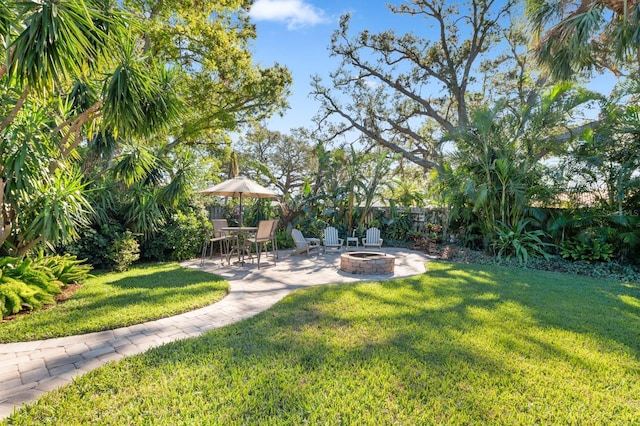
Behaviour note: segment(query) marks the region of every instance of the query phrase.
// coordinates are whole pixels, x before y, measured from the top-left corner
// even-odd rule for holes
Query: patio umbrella
[[[200,191],[202,194],[223,196],[230,197],[239,197],[240,211],[240,227],[243,226],[242,220],[243,216],[243,197],[260,198],[275,198],[279,197],[276,193],[264,187],[258,183],[244,176],[239,176],[232,179],[227,180],[207,189]]]

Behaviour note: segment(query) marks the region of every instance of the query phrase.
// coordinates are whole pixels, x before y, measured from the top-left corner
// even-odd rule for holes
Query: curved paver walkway
[[[267,309],[297,288],[322,284],[396,278],[425,273],[425,262],[430,258],[419,252],[385,247],[384,252],[396,255],[395,271],[393,276],[352,275],[339,271],[339,254],[299,255],[292,256],[288,251],[281,252],[277,265],[264,266],[260,269],[250,263],[242,267],[220,265],[219,260],[210,260],[201,265],[199,259],[183,262],[183,266],[205,270],[225,277],[230,282],[230,293],[222,300],[209,306],[179,315],[124,328],[75,336],[20,343],[0,344],[0,419],[6,417],[23,404],[34,401],[46,392],[71,382],[74,378],[111,361],[118,360],[126,356],[141,353],[151,348],[175,340],[197,336],[207,331],[221,327],[252,316]]]

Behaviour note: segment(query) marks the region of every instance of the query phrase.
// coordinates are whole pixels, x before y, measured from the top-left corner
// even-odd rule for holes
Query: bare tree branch
[[[397,36],[392,30],[374,34],[364,31],[353,37],[348,35],[350,17],[345,15],[333,36],[330,48],[333,55],[342,59],[342,64],[331,76],[331,88],[324,87],[318,77],[314,81],[314,94],[323,106],[322,116],[325,121],[337,116],[347,124],[339,132],[357,131],[384,147],[426,169],[441,168],[436,141],[439,137],[426,138],[420,128],[435,125],[435,135],[449,133],[466,126],[469,121],[468,103],[471,98],[468,91],[483,54],[498,43],[502,25],[515,1],[499,2],[495,0],[471,0],[466,6],[433,0],[415,0],[388,8],[394,13],[424,18],[435,30],[432,39],[422,38],[412,33]]]

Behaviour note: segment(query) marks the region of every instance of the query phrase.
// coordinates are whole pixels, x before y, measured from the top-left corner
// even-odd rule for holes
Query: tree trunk
[[[0,233],[0,247],[1,247],[10,235],[11,233],[12,228],[11,223],[7,223],[9,224],[4,224]]]
[[[0,132],[3,132],[11,123],[15,118],[25,102],[29,92],[29,86],[26,86],[23,91],[20,97],[14,106],[11,112],[3,121],[0,125]]]
[[[26,244],[26,245],[19,248],[16,254],[16,257],[22,258],[23,257],[33,248],[39,244],[42,240],[42,236],[38,236],[38,237],[31,241]]]
[[[6,185],[6,181],[3,176],[0,180],[0,233],[0,248],[8,236],[11,229],[10,222],[8,222],[5,212],[5,206],[4,202],[5,198],[4,192]]]

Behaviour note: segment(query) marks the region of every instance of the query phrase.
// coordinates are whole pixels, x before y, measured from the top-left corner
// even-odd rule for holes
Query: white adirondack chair
[[[382,246],[383,240],[380,236],[380,231],[377,227],[373,227],[366,230],[366,236],[362,240],[362,244],[364,248],[373,247],[381,248]]]
[[[300,230],[296,229],[292,229],[291,234],[292,237],[296,246],[296,248],[292,254],[298,254],[305,253],[309,255],[311,250],[320,248],[319,240],[314,238],[305,238]]]
[[[323,244],[325,249],[332,249],[341,250],[344,243],[343,239],[339,238],[337,229],[333,227],[328,227],[324,229],[323,238]]]

